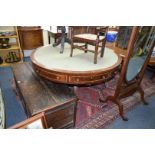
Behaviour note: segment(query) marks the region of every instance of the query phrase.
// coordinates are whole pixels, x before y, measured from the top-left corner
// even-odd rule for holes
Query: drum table
[[[93,84],[105,81],[109,78],[111,78],[119,66],[121,62],[121,58],[111,50],[107,48],[105,50],[105,54],[103,58],[99,58],[97,64],[93,64],[93,54],[89,52],[85,53],[79,50],[74,50],[74,56],[70,58],[70,45],[66,43],[65,48],[63,53],[60,53],[60,45],[56,47],[50,45],[39,48],[31,54],[32,65],[30,63],[26,62],[19,64],[13,65],[12,68],[13,73],[16,84],[17,90],[22,101],[26,112],[28,117],[33,116],[41,112],[45,112],[45,117],[47,121],[48,127],[59,128],[73,128],[75,124],[76,108],[77,98],[75,94],[73,89],[67,84],[73,84],[73,86],[81,84]],[[33,64],[33,70],[32,68]]]
[[[96,64],[93,63],[94,54],[90,52],[85,53],[79,49],[75,49],[73,56],[74,57],[70,57],[70,49],[71,51],[70,45],[66,43],[65,45],[64,52],[60,54],[60,45],[56,47],[54,47],[51,45],[44,46],[37,49],[31,54],[31,58],[33,67],[36,73],[40,76],[51,81],[59,83],[78,85],[88,84],[95,84],[103,82],[110,78],[112,78],[114,74],[117,70],[121,64],[122,58],[111,49],[107,48],[105,48],[105,52],[103,58],[99,57],[98,58],[98,63]],[[95,48],[92,46],[88,47],[91,48]]]

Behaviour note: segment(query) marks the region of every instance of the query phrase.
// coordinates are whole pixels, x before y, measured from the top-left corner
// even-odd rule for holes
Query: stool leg
[[[85,49],[88,49],[88,45],[89,44],[85,43]],[[87,50],[85,50],[85,53],[87,53]]]
[[[97,64],[97,60],[98,52],[98,44],[96,44],[95,47],[94,60],[94,64]]]
[[[104,53],[106,40],[104,39],[102,42],[101,53],[101,57],[103,57]]]

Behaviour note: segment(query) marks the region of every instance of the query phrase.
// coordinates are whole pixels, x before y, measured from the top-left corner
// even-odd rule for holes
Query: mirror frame
[[[41,128],[38,129],[47,129],[47,124],[44,113],[42,113],[44,112],[40,113],[23,121],[16,124],[8,128],[11,129],[37,129],[35,128],[28,128],[26,127],[34,123],[39,120],[41,121],[41,126],[42,124]]]
[[[141,100],[147,105],[148,104],[145,100],[144,96],[144,92],[140,84],[143,78],[144,74],[146,68],[148,63],[151,56],[151,54],[155,45],[155,40],[151,47],[147,57],[145,60],[144,64],[139,73],[134,79],[128,82],[126,80],[126,72],[130,58],[132,54],[132,52],[134,48],[134,46],[138,33],[140,27],[136,26],[134,26],[132,30],[131,36],[128,45],[126,58],[125,56],[121,71],[119,80],[118,81],[115,92],[114,96],[109,97],[107,98],[113,101],[118,105],[119,109],[120,116],[121,116],[123,120],[127,121],[128,119],[124,116],[124,112],[122,103],[118,100],[120,100],[120,98],[127,97],[131,95],[137,91],[139,92],[141,96]],[[155,27],[151,27],[154,28],[155,30]]]
[[[150,56],[150,52],[151,54],[153,50],[151,52],[151,50],[147,52],[147,53],[144,60],[142,65],[140,66],[139,71],[137,69],[137,73],[129,80],[127,78],[128,68],[129,70],[128,66],[129,67],[130,61],[133,57],[133,54],[137,54],[135,53],[134,52],[135,48],[137,44],[136,45],[137,41],[137,38],[139,34],[138,34],[140,30],[141,27],[139,26],[137,31],[138,31],[136,36],[135,43],[134,43],[132,51],[128,61],[128,65],[127,64],[126,68],[127,66],[125,76],[125,81],[126,83],[130,83],[136,79],[138,76],[139,78],[139,75],[141,72],[145,64],[145,62],[148,58]],[[145,41],[144,45],[148,43],[149,39],[147,38],[150,36],[147,36],[146,40]],[[145,26],[148,27],[150,27],[148,33],[150,34],[147,34],[150,35],[151,29],[153,27],[149,26]],[[143,47],[146,48],[146,47],[147,46]],[[145,50],[144,48],[143,50]]]
[[[144,64],[141,69],[141,70],[137,76],[132,80],[128,82],[126,80],[126,72],[132,52],[134,48],[134,45],[136,41],[138,33],[140,27],[138,26],[133,26],[132,32],[129,41],[128,46],[126,52],[126,54],[122,63],[121,70],[118,81],[117,80],[116,88],[114,94],[114,95],[109,96],[104,100],[100,98],[101,103],[102,102],[106,102],[109,100],[116,104],[117,105],[119,109],[119,113],[123,120],[126,121],[129,119],[124,115],[124,110],[123,105],[120,101],[121,98],[127,97],[131,95],[137,91],[140,93],[141,97],[141,99],[144,103],[145,105],[149,104],[145,101],[144,94],[144,92],[140,84],[143,78],[145,70],[150,59],[153,49],[155,45],[155,34],[154,34],[153,38],[154,39],[151,47],[149,50],[147,58],[145,60]],[[150,27],[154,30],[152,31],[155,33],[155,27]]]

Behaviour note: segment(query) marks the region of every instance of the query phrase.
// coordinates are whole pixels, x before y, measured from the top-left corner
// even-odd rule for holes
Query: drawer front
[[[89,72],[82,72],[78,73],[74,72],[75,73],[71,72],[70,73],[63,71],[65,72],[60,71],[50,70],[44,69],[39,66],[39,64],[35,65],[37,64],[33,63],[33,67],[35,68],[36,73],[37,73],[41,76],[49,80],[60,83],[75,84],[97,84],[97,83],[106,81],[113,77],[118,68],[115,68],[108,71],[103,71],[93,72],[87,73]]]
[[[77,105],[73,102],[74,103],[68,103],[67,105],[57,108],[54,110],[52,110],[52,109],[45,112],[45,115],[47,122],[48,127],[52,127],[51,126],[54,128],[64,128],[68,126],[70,124],[72,124],[72,128],[73,127],[75,120],[75,105]]]
[[[53,73],[46,71],[40,68],[38,69],[37,67],[36,72],[36,73],[40,74],[39,75],[48,79],[52,79],[52,80],[57,82],[62,81],[67,82],[67,76],[65,75],[58,74],[53,72]]]
[[[113,76],[114,75],[110,72],[108,73],[107,73],[96,75],[82,76],[70,76],[69,79],[69,83],[75,83],[79,84],[92,83],[105,81]]]

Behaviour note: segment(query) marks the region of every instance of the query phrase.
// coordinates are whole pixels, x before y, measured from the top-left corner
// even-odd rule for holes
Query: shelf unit
[[[0,66],[1,67],[10,66],[11,64],[18,63],[23,61],[23,54],[22,52],[20,43],[19,38],[18,30],[16,26],[0,26],[0,44],[2,44],[2,39],[7,39],[7,38],[9,39],[8,44],[9,46],[5,48],[1,45],[0,48],[0,56],[3,61],[2,65],[1,63]],[[12,57],[12,61],[11,58],[11,54],[9,57],[9,52],[15,53],[14,54],[14,59],[16,59],[16,62],[13,62],[13,54]],[[6,62],[6,60],[10,60],[10,62]],[[18,61],[17,63],[17,59],[19,59]]]

